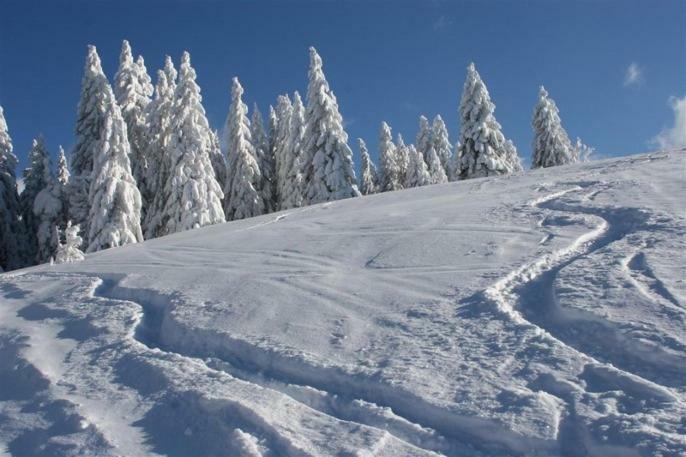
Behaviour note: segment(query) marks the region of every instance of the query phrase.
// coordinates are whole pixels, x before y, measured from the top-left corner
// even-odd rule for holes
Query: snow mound
[[[326,203],[208,227],[89,255],[84,262],[30,268],[0,275],[0,453],[23,455],[216,455],[261,456],[398,455],[497,456],[513,455],[674,456],[686,454],[686,284],[683,273],[686,225],[683,203],[686,151],[671,151],[418,188]]]

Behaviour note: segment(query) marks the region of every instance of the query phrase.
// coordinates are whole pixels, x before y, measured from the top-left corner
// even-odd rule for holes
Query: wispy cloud
[[[674,122],[673,126],[664,129],[650,141],[651,143],[663,149],[686,148],[686,95],[682,98],[670,97],[668,102],[674,113]]]
[[[438,19],[435,20],[432,26],[434,31],[441,31],[446,29],[450,27],[453,23],[452,19],[451,19],[445,15],[441,15]]]
[[[635,62],[631,62],[627,68],[625,74],[624,82],[624,86],[626,87],[639,84],[643,81],[643,69]]]

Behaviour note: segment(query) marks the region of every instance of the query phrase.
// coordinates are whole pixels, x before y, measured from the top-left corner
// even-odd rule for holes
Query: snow
[[[686,454],[686,288],[682,258],[686,243],[686,215],[682,203],[686,149],[542,169],[346,199],[202,228],[87,255],[83,262],[41,266],[0,274],[0,452],[35,455],[240,455],[506,456],[510,455],[677,456]]]

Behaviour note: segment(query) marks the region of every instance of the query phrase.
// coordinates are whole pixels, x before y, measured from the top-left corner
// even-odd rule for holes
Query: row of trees
[[[267,130],[256,105],[250,119],[239,79],[232,79],[231,102],[222,137],[209,126],[189,54],[184,51],[178,73],[168,55],[153,87],[142,56],[134,60],[129,43],[124,40],[113,87],[109,83],[94,45],[88,48],[77,115],[76,140],[69,167],[61,147],[55,173],[42,138],[34,140],[24,175],[25,190],[18,195],[15,175],[16,159],[1,107],[0,120],[0,267],[5,270],[48,261],[56,257],[62,261],[81,257],[80,248],[92,252],[199,227],[332,200],[470,178],[504,174],[523,170],[514,144],[505,138],[494,116],[495,107],[473,63],[468,68],[460,107],[460,137],[454,153],[445,123],[439,114],[431,123],[421,115],[415,144],[406,144],[400,134],[393,140],[390,126],[383,122],[379,134],[379,169],[373,164],[363,139],[358,140],[361,163],[359,186],[338,103],[324,75],[320,55],[311,47],[306,105],[298,94],[279,96],[275,107],[270,106]],[[583,144],[572,145],[562,126],[556,105],[542,88],[533,121],[535,135],[532,167],[545,167],[578,161]]]

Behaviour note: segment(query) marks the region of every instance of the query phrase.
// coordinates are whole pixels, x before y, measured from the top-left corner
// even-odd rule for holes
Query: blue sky
[[[686,97],[686,0],[635,1],[629,0],[580,1],[328,1],[234,2],[175,0],[160,1],[4,0],[0,20],[0,98],[22,168],[32,138],[42,132],[53,154],[61,143],[69,153],[74,141],[74,122],[87,43],[96,45],[110,80],[116,70],[122,38],[130,40],[135,54],[142,54],[152,76],[168,53],[177,63],[183,50],[190,50],[211,125],[220,129],[228,110],[230,79],[237,75],[244,86],[246,103],[258,102],[264,115],[279,93],[307,90],[308,46],[315,45],[323,59],[325,72],[338,100],[355,153],[357,136],[365,139],[372,151],[376,149],[379,124],[384,120],[413,142],[419,114],[444,116],[453,142],[458,136],[457,110],[467,64],[474,61],[496,104],[496,115],[506,136],[514,140],[521,156],[528,162],[532,135],[530,123],[539,85],[544,84],[560,108],[562,120],[571,137],[579,136],[603,155],[623,155],[655,149],[650,140],[675,122],[669,99]]]

